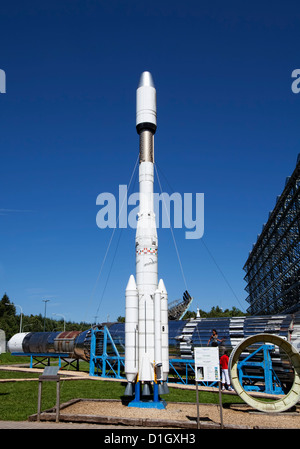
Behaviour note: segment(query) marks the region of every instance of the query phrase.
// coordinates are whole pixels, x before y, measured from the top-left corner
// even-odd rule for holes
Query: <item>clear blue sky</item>
[[[155,137],[155,155],[164,192],[205,193],[205,231],[203,240],[185,240],[183,230],[176,230],[175,237],[186,282],[182,275],[170,229],[159,229],[159,276],[163,278],[171,301],[181,297],[186,285],[194,299],[192,310],[198,307],[208,311],[213,306],[247,308],[243,266],[256,239],[295,165],[299,149],[300,96],[291,91],[291,72],[299,67],[300,2],[238,1],[114,1],[2,1],[0,24],[1,47],[0,68],[6,72],[6,94],[0,94],[1,193],[0,198],[0,296],[6,292],[14,303],[22,306],[25,315],[44,313],[43,299],[47,299],[47,317],[58,312],[73,321],[105,321],[125,314],[125,288],[130,274],[135,272],[134,230],[116,231],[100,276],[100,271],[112,233],[112,229],[100,230],[96,224],[96,198],[102,191],[117,194],[119,184],[128,184],[138,153],[138,136],[135,129],[135,92],[141,72],[148,70],[152,72],[157,89],[158,127]]]

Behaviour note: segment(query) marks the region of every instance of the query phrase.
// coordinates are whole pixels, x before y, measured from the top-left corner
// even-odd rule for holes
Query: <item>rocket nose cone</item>
[[[167,291],[163,280],[161,278],[158,284],[158,290],[162,293],[167,293]]]
[[[155,88],[155,87],[154,83],[153,78],[150,72],[146,71],[141,74],[141,75],[138,87],[149,86]]]
[[[133,275],[131,275],[128,282],[126,289],[126,291],[131,290],[136,290],[136,284],[135,279]]]

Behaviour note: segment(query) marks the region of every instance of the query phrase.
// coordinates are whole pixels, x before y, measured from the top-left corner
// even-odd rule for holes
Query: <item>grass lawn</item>
[[[0,382],[0,420],[11,420],[16,421],[23,420],[27,420],[29,415],[37,413],[38,391],[38,382],[32,381],[18,382]],[[80,398],[103,399],[121,399],[125,390],[126,382],[116,382],[101,380],[65,380],[61,379],[60,398],[61,404],[72,399]],[[196,394],[195,390],[187,390],[169,387],[171,393],[161,396],[168,402],[196,402]],[[54,407],[56,402],[56,382],[44,382],[42,393],[42,410],[48,409]],[[40,374],[22,372],[4,371],[0,370],[0,379],[34,378],[38,378]],[[206,392],[199,390],[199,403],[219,403],[219,397],[217,393]],[[9,354],[0,354],[0,364],[25,363],[29,363],[29,358],[13,357]],[[239,403],[243,402],[237,395],[222,395],[222,399],[223,403]]]
[[[0,383],[0,420],[27,420],[28,416],[37,412],[38,390],[38,382],[30,381],[12,382]],[[124,393],[126,382],[121,382],[86,380],[66,380],[61,379],[60,401],[63,403],[76,398],[107,399],[121,399]],[[168,402],[196,402],[196,392],[189,390],[183,390],[175,388],[170,388],[170,393],[162,397]],[[42,394],[42,410],[55,407],[56,397],[56,382],[44,382]],[[199,401],[202,403],[218,403],[219,399],[218,394],[214,393],[199,391]],[[38,375],[29,373],[20,373],[1,371],[0,378],[30,378],[34,377],[38,378]],[[242,402],[238,396],[228,395],[222,395],[223,402],[237,403]]]

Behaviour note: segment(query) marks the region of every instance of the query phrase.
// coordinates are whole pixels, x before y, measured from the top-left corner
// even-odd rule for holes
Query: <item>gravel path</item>
[[[165,410],[135,408],[127,406],[118,401],[114,402],[98,401],[86,401],[82,400],[69,406],[61,411],[64,415],[70,415],[77,414],[82,415],[107,416],[133,418],[147,418],[177,421],[184,421],[188,423],[195,423],[197,416],[197,408],[196,404],[180,403],[168,403]],[[300,429],[300,407],[297,406],[293,412],[286,412],[278,414],[264,413],[256,412],[250,407],[244,404],[238,405],[237,404],[228,408],[223,408],[223,421],[224,425],[250,428]],[[220,423],[220,408],[216,405],[212,405],[200,404],[199,408],[200,416],[200,422]]]

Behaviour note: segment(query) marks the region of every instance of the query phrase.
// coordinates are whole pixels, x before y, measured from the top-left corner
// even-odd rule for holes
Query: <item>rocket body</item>
[[[163,281],[158,282],[158,242],[154,209],[153,191],[154,187],[154,136],[156,129],[156,91],[151,74],[143,71],[136,95],[136,128],[140,138],[139,161],[139,209],[135,241],[136,261],[136,280],[131,274],[126,290],[125,343],[125,371],[128,382],[154,382],[167,380],[169,367],[168,352],[168,317],[167,294]]]

